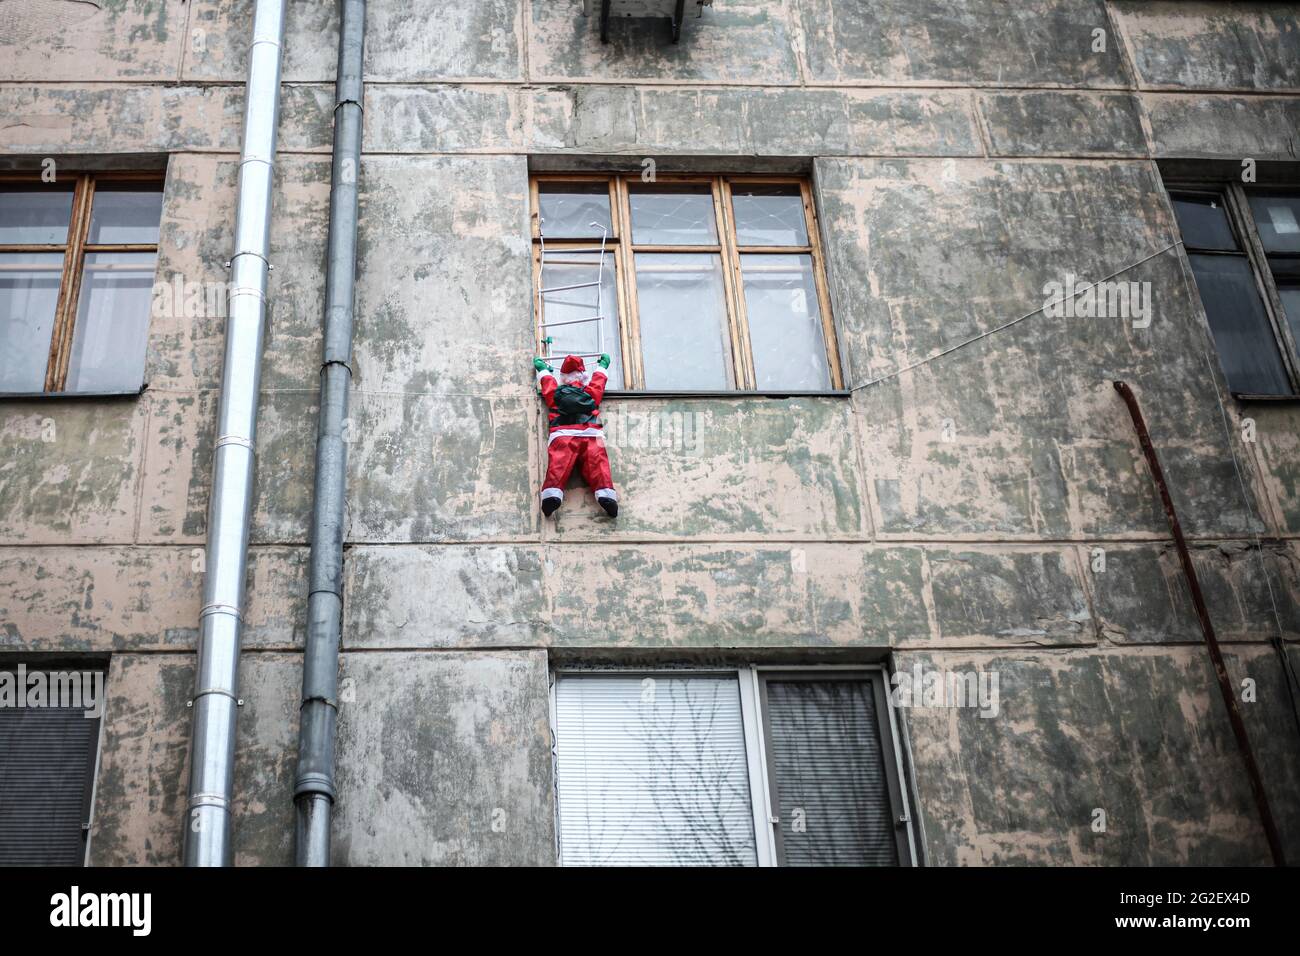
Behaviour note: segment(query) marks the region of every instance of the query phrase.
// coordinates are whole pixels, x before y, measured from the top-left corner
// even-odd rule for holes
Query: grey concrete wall
[[[618,24],[604,47],[575,0],[370,3],[346,577],[337,862],[552,863],[546,655],[716,650],[794,663],[828,651],[865,659],[893,650],[897,666],[996,667],[1003,676],[1003,716],[906,711],[925,848],[934,863],[1259,863],[1267,858],[1171,543],[1113,379],[1131,381],[1143,402],[1236,676],[1259,683],[1247,714],[1292,855],[1300,855],[1299,747],[1270,634],[1300,641],[1300,426],[1296,406],[1245,407],[1227,397],[1155,164],[1163,158],[1294,161],[1300,105],[1300,5],[1253,3],[720,0],[672,47],[663,24]],[[862,385],[1040,307],[1043,284],[1072,272],[1095,280],[1153,255],[1126,277],[1153,283],[1154,319],[1145,330],[1114,320],[1032,318],[932,363],[838,398],[609,399],[613,466],[624,500],[617,526],[577,495],[551,524],[534,503],[543,461],[543,424],[527,366],[534,346],[526,196],[530,156],[557,166],[608,156],[732,164],[756,157],[812,169],[846,378]],[[134,402],[7,401],[0,411],[0,650],[111,652],[110,698],[91,849],[95,862],[169,864],[178,861],[208,477],[223,331],[220,315],[181,315],[151,322],[146,393]],[[29,1],[22,16],[0,7],[0,158],[167,156],[159,279],[226,281],[250,0]],[[291,0],[272,242],[271,314],[264,366],[237,793],[237,860],[244,864],[288,861],[328,191],[335,16],[332,3]],[[656,448],[643,425],[682,421],[692,440]],[[1257,444],[1237,439],[1244,415],[1257,420]],[[1112,822],[1104,837],[1088,828],[1098,806]],[[1106,549],[1107,571],[1091,571],[1093,548]]]

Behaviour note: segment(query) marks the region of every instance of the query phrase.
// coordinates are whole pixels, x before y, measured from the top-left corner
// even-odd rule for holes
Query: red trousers
[[[603,436],[582,437],[568,436],[556,436],[551,439],[548,448],[548,464],[541,495],[542,499],[553,498],[563,499],[564,489],[575,466],[580,468],[583,479],[598,499],[605,498],[617,500],[617,494],[613,487],[610,465]]]

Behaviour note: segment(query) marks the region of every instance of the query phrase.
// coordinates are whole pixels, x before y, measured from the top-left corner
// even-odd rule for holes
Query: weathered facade
[[[719,0],[672,45],[664,23],[615,23],[605,45],[578,0],[372,0],[369,9],[356,332],[351,420],[335,863],[552,864],[556,857],[549,676],[556,664],[871,663],[1000,673],[1001,716],[948,709],[900,709],[915,841],[930,864],[1254,864],[1270,857],[1162,511],[1113,380],[1129,381],[1142,400],[1236,685],[1250,677],[1258,693],[1243,709],[1288,853],[1300,859],[1300,748],[1281,653],[1300,658],[1300,405],[1240,401],[1228,393],[1164,183],[1172,167],[1234,177],[1252,159],[1262,182],[1295,183],[1300,104],[1300,6],[1107,0]],[[8,658],[107,660],[107,697],[88,856],[96,864],[175,864],[180,860],[204,536],[224,327],[220,315],[153,316],[143,394],[131,399],[6,398],[0,408],[0,647]],[[638,170],[648,157],[662,170],[785,170],[812,177],[846,393],[825,396],[610,397],[611,453],[623,507],[615,524],[575,493],[553,523],[537,506],[546,435],[529,363],[536,351],[529,170]],[[250,0],[0,1],[0,157],[7,167],[166,168],[157,279],[223,283],[230,250]],[[235,804],[237,864],[290,863],[331,141],[336,14],[330,2],[289,2],[242,683]],[[1043,306],[1044,285],[1070,274],[1096,279],[1118,272],[1153,288],[1150,324],[1037,315],[898,375],[894,373]],[[697,443],[648,441],[642,422],[697,422]]]

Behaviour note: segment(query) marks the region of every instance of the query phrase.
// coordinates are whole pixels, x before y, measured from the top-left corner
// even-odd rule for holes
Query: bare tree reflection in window
[[[585,677],[561,680],[557,694],[557,767],[559,774],[562,853],[566,864],[754,865],[756,857],[737,680],[712,677],[658,677],[653,696],[643,700],[639,677]]]

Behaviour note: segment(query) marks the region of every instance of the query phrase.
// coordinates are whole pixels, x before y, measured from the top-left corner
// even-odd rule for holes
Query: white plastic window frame
[[[761,700],[760,678],[764,672],[800,672],[814,676],[818,673],[877,673],[888,684],[888,668],[882,664],[820,665],[762,665],[750,664],[733,668],[703,667],[585,667],[574,665],[552,667],[549,680],[549,728],[551,736],[552,779],[556,863],[563,866],[563,841],[560,823],[560,798],[556,760],[558,744],[557,711],[557,683],[563,677],[600,675],[633,678],[656,677],[736,677],[739,690],[757,860],[760,867],[778,867],[776,832],[779,822],[772,801]],[[909,866],[918,866],[918,849],[912,810],[913,796],[909,783],[912,777],[906,764],[900,727],[893,705],[888,705],[889,735],[899,787],[900,806],[892,809],[903,817],[898,823],[904,827]]]

